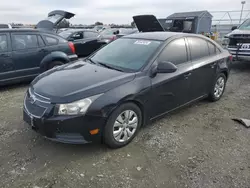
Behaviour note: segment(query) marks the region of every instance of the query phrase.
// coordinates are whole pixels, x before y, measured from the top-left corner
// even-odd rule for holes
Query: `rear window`
[[[50,36],[44,36],[44,38],[47,44],[50,45],[57,45],[58,43],[58,39]]]
[[[114,32],[118,31],[118,29],[107,29],[103,30],[101,33],[100,31],[100,35],[113,35]]]
[[[98,33],[94,32],[85,31],[84,34],[84,38],[93,38],[98,36]]]

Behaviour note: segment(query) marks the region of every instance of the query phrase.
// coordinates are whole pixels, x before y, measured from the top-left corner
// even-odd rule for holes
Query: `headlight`
[[[224,44],[222,45],[228,45],[230,41],[230,39],[228,38],[224,38],[222,43]]]
[[[87,98],[77,101],[71,103],[63,104],[58,104],[58,110],[57,115],[84,115],[87,111],[89,107],[93,102],[95,100],[103,94],[98,94],[100,95],[97,95]]]

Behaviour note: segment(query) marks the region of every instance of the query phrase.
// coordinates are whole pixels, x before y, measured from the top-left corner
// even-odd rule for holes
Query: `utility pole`
[[[243,11],[245,3],[247,2],[245,1],[241,1],[242,6],[242,10],[241,11],[239,24],[241,24],[242,16]]]

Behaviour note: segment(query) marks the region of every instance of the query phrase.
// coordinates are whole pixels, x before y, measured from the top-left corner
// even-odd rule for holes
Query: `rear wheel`
[[[114,148],[119,148],[124,146],[131,142],[136,135],[141,126],[142,122],[142,117],[141,112],[138,106],[132,103],[126,103],[117,108],[111,115],[108,120],[104,130],[104,141],[109,147]]]
[[[227,79],[226,78],[225,74],[221,73],[217,76],[217,77],[214,84],[212,89],[209,95],[210,102],[211,101],[218,101],[222,96],[224,92],[226,84]]]
[[[64,64],[63,62],[59,61],[55,61],[51,62],[48,66],[48,69],[47,70],[54,68],[58,66],[60,66]]]

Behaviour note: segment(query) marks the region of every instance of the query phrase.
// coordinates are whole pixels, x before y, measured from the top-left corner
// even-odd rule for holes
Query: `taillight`
[[[233,56],[231,54],[229,57],[230,62],[231,61],[233,61]]]
[[[68,44],[73,54],[75,54],[75,47],[73,43],[72,42],[68,42]]]
[[[111,39],[111,41],[116,40],[118,38],[115,36],[114,35]]]

